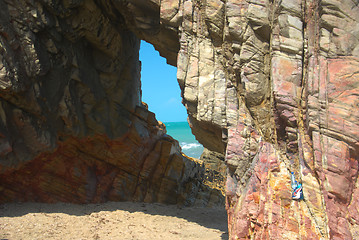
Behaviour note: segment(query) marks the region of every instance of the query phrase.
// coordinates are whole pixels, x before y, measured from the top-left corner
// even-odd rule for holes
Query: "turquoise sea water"
[[[197,141],[192,133],[190,128],[187,122],[165,122],[164,124],[166,125],[167,133],[168,134],[174,138],[179,141],[181,147],[183,152],[184,153],[188,156],[196,158],[200,158],[201,155],[203,151],[203,146]]]

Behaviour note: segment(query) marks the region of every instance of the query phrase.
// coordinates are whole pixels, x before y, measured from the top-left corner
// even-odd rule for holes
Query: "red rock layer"
[[[172,184],[175,178],[179,187],[187,180],[187,164],[180,154],[168,149],[177,149],[177,144],[167,145],[169,137],[151,130],[158,125],[136,111],[142,108],[138,56],[139,38],[151,42],[171,64],[177,66],[177,78],[193,132],[209,152],[208,156],[224,157],[227,168],[226,193],[230,239],[359,239],[358,167],[359,137],[358,127],[359,51],[359,6],[357,1],[349,0],[282,0],[217,0],[195,1],[190,0],[108,1],[97,0],[32,2],[26,0],[0,1],[1,64],[0,69],[0,142],[1,170],[4,180],[17,176],[2,188],[10,200],[23,197],[11,184],[16,183],[17,188],[24,189],[20,175],[16,175],[17,170],[26,175],[32,160],[46,162],[45,156],[58,163],[49,167],[65,174],[57,155],[61,156],[75,179],[77,166],[81,169],[84,193],[78,195],[82,201],[102,200],[102,195],[127,199],[164,199],[158,189]],[[303,185],[304,201],[291,200],[290,171]],[[142,173],[149,155],[149,164],[169,183],[157,183],[157,190],[152,189],[150,173]],[[116,156],[103,159],[103,151],[95,152],[95,146],[105,144],[109,152],[116,151]],[[118,195],[111,190],[103,193],[97,185],[103,182],[110,189],[117,189]],[[132,181],[122,178],[124,185],[115,185],[123,170]],[[165,170],[173,163],[178,171],[172,174]],[[106,171],[118,163],[120,167],[111,175]],[[32,168],[31,173],[40,177],[42,172]],[[56,175],[53,169],[51,175],[39,182],[44,182]],[[162,164],[162,149],[167,162]],[[79,154],[81,161],[75,162]]]
[[[141,101],[141,85],[140,76],[141,64],[138,57],[140,44],[139,38],[130,30],[123,16],[116,9],[114,5],[121,4],[107,1],[41,1],[0,1],[0,202],[18,201],[67,202],[141,201],[204,206],[223,203],[224,199],[221,192],[203,183],[205,169],[202,164],[182,154],[178,142],[166,134],[165,126],[157,121],[155,117]],[[173,52],[169,51],[169,56],[173,56]]]
[[[150,136],[144,137],[136,128],[138,121],[134,123],[123,137],[116,139],[110,139],[105,135],[96,135],[83,138],[67,137],[63,136],[66,140],[60,142],[55,150],[41,153],[32,160],[13,169],[7,169],[0,174],[1,190],[0,202],[23,201],[56,202],[95,203],[109,201],[136,201],[191,205],[195,204],[199,205],[216,204],[221,203],[221,192],[214,190],[211,197],[211,189],[200,182],[204,176],[204,169],[201,164],[187,157],[181,153],[178,142],[166,134],[164,125],[157,124],[152,113],[148,115],[154,125],[147,125]],[[196,200],[197,193],[204,190],[199,188],[207,188],[202,200]],[[142,109],[140,113],[144,114],[148,110]]]

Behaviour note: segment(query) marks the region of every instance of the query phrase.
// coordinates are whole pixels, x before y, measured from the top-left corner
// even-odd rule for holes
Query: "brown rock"
[[[188,204],[207,204],[208,193],[217,189],[199,183],[203,169],[199,164],[182,156],[177,143],[165,134],[163,126],[142,106],[140,86],[140,64],[138,60],[139,38],[148,41],[178,70],[178,80],[193,132],[206,149],[224,157],[227,168],[226,194],[230,239],[246,238],[279,239],[353,239],[358,238],[358,144],[359,5],[354,1],[305,1],[299,0],[277,1],[257,0],[253,1],[231,0],[191,1],[96,1],[91,0],[63,2],[50,1],[33,4],[26,0],[13,2],[6,0],[0,2],[1,19],[0,34],[0,169],[2,201],[23,200],[56,201],[104,201],[108,199],[131,199],[139,201],[184,202]],[[291,170],[303,185],[304,201],[291,200],[290,175]]]
[[[204,177],[205,170],[201,163],[182,155],[178,142],[166,134],[165,126],[157,121],[153,113],[149,112],[141,101],[140,78],[140,63],[138,58],[139,40],[128,28],[126,21],[135,21],[133,27],[151,37],[158,33],[159,26],[159,2],[153,1],[145,5],[135,2],[126,5],[125,11],[133,10],[132,19],[125,19],[117,10],[123,3],[108,3],[89,0],[63,3],[51,2],[34,5],[16,3],[1,1],[1,18],[4,24],[0,31],[1,43],[0,142],[1,202],[15,201],[72,202],[76,203],[114,201],[134,201],[157,202],[192,205],[213,205],[224,203],[221,192],[201,183]],[[165,56],[169,59],[178,53],[177,47],[175,43]],[[171,34],[166,30],[162,30],[159,37],[163,41],[168,41],[163,37]],[[170,38],[176,43],[177,38]]]

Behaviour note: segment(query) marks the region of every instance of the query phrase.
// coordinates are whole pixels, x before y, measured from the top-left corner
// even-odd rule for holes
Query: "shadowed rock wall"
[[[221,192],[202,183],[205,171],[201,163],[183,155],[177,141],[168,136],[164,125],[155,119],[155,115],[147,110],[147,106],[141,102],[140,64],[138,55],[140,39],[127,27],[123,17],[110,1],[0,1],[0,53],[0,202],[14,201],[71,202],[82,203],[127,200],[192,205],[207,205],[224,204]]]
[[[25,161],[20,154],[32,159],[48,149],[58,149],[59,142],[73,141],[73,136],[83,141],[89,136],[127,139],[127,132],[146,133],[139,135],[138,147],[164,140],[160,124],[135,124],[139,118],[136,109],[149,113],[141,107],[138,72],[138,37],[152,43],[168,63],[178,67],[177,78],[182,91],[183,102],[189,114],[189,122],[196,137],[208,150],[224,156],[227,167],[226,200],[230,238],[289,239],[350,239],[359,237],[358,132],[359,2],[355,0],[288,0],[284,1],[270,0],[208,0],[204,1],[190,0],[139,0],[85,1],[22,1],[16,2],[0,1],[2,14],[1,37],[3,65],[1,69],[2,129],[1,156],[5,157],[3,170],[10,174]],[[290,171],[303,183],[304,201],[291,200]],[[140,158],[136,157],[129,162],[133,163]]]

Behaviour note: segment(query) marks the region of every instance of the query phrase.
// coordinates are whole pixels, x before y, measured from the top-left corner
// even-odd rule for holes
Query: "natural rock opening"
[[[177,68],[166,63],[166,59],[160,56],[158,51],[156,51],[152,45],[144,41],[141,41],[139,58],[141,62],[141,89],[142,101],[148,105],[149,110],[155,113],[158,121],[165,122],[178,122],[187,121],[188,116],[186,109],[182,104],[181,91],[177,81]]]
[[[357,1],[314,0],[272,1],[211,0],[201,1],[143,0],[19,1],[1,0],[0,11],[1,64],[0,68],[1,106],[0,110],[1,201],[30,200],[48,201],[77,199],[81,202],[117,199],[123,196],[140,201],[187,202],[192,203],[201,184],[197,177],[201,170],[196,163],[185,158],[179,152],[175,141],[165,136],[162,127],[140,101],[138,49],[140,38],[150,42],[178,71],[177,76],[189,117],[189,121],[198,140],[212,153],[225,160],[228,171],[226,193],[230,238],[234,238],[349,239],[357,237],[359,232],[358,205],[358,153],[359,137],[358,128],[359,10]],[[290,174],[291,169],[303,184],[304,201],[294,202],[291,197]],[[55,184],[50,186],[42,179],[50,180]],[[195,193],[186,190],[195,188]]]
[[[130,28],[128,24],[134,16],[141,18],[141,14],[148,14],[157,9],[152,3],[148,5],[144,2],[138,6],[138,15],[129,14],[131,5],[123,2],[116,2],[85,0],[87,1],[37,2],[26,1],[22,2],[0,1],[2,14],[1,34],[0,125],[0,202],[16,201],[65,202],[85,203],[111,201],[133,201],[156,202],[190,205],[210,205],[223,204],[223,197],[218,189],[203,184],[204,168],[197,162],[182,155],[177,141],[165,134],[164,126],[156,120],[155,116],[141,103],[139,50],[140,40],[132,31],[136,31],[139,37],[159,33],[147,29],[146,22],[136,28],[138,21]],[[164,35],[158,42],[167,49],[162,51],[170,63],[175,64],[174,54],[178,45],[177,39],[165,39]],[[150,16],[148,24],[156,29],[158,23],[155,16]],[[132,16],[125,20],[126,13]]]
[[[184,154],[190,157],[199,159],[203,151],[203,147],[195,138],[189,125],[187,120],[188,118],[187,110],[182,103],[181,90],[177,81],[177,70],[175,67],[168,65],[163,57],[160,57],[158,53],[151,44],[141,41],[140,53],[141,69],[141,85],[142,101],[148,105],[149,110],[155,113],[157,119],[166,125],[167,134],[178,140]]]

